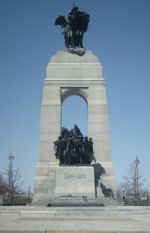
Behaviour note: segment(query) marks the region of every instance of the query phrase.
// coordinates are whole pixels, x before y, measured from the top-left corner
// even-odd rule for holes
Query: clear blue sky
[[[54,27],[54,21],[59,14],[66,15],[71,8],[74,1],[82,11],[83,10],[90,14],[90,22],[89,27],[84,39],[84,45],[88,50],[92,50],[95,55],[99,58],[103,66],[104,77],[106,81],[107,94],[109,107],[109,114],[111,145],[111,154],[117,181],[120,182],[123,176],[128,174],[129,165],[138,155],[141,162],[140,167],[141,172],[146,179],[146,183],[150,188],[150,174],[149,170],[150,160],[150,52],[150,0],[88,0],[84,1],[56,0],[0,0],[0,171],[4,172],[8,163],[7,159],[10,152],[14,153],[16,166],[21,169],[26,190],[28,186],[33,186],[33,182],[36,164],[39,154],[40,103],[41,103],[43,83],[46,67],[51,57],[59,50],[64,49],[64,42],[60,27]],[[82,130],[86,133],[86,107],[83,101],[79,105],[79,100],[75,98],[64,103],[64,110],[67,111],[68,118],[64,116],[63,119],[64,124],[72,119],[70,112],[72,103],[78,107],[78,111],[73,122],[79,117]],[[84,118],[81,118],[80,111],[84,111]]]

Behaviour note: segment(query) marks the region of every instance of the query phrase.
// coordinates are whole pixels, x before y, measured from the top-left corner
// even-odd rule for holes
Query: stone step
[[[27,206],[25,207],[0,207],[0,233],[37,233],[57,233],[55,232],[63,233],[61,232],[69,233],[82,233],[86,232],[93,233],[131,233],[150,233],[150,207],[128,207],[124,206],[102,207],[45,207]]]

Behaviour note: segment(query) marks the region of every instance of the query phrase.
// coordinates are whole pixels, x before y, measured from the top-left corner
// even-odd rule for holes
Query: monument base
[[[38,180],[36,181],[37,187],[35,187],[35,191],[33,198],[33,205],[46,206],[97,206],[112,205],[116,205],[116,202],[108,197],[106,198],[102,192],[101,188],[95,186],[95,179],[94,170],[93,166],[55,166],[51,167],[45,168],[45,175],[47,169],[50,175],[43,177],[37,176]],[[107,176],[104,176],[102,179],[106,187],[111,187],[104,181],[107,180]],[[45,183],[44,181],[45,178]]]
[[[85,196],[67,196],[65,197],[59,197],[58,199],[56,198],[49,202],[47,206],[50,207],[91,207],[104,207],[105,205],[108,206],[114,206],[116,205],[116,201],[115,200],[103,197],[104,198],[88,198]]]
[[[60,197],[79,196],[83,196],[95,198],[95,188],[94,171],[93,167],[89,166],[73,166],[65,167],[67,166],[63,166],[61,167],[57,167],[56,170],[56,176],[55,191],[55,195],[56,197]]]
[[[53,176],[49,176],[49,185],[52,188],[49,190],[43,187],[44,183],[40,183],[40,177],[39,178],[37,188],[37,192],[34,193],[33,203],[35,204],[42,205],[47,205],[55,202],[59,203],[67,202],[67,199],[71,201],[72,202],[76,201],[76,199],[90,198],[94,199],[95,197],[95,185],[94,172],[94,168],[91,166],[57,166],[55,167],[50,167],[48,170],[52,172],[50,174]],[[53,189],[53,193],[49,191]],[[47,179],[45,183],[48,183]],[[41,180],[43,180],[42,176]]]

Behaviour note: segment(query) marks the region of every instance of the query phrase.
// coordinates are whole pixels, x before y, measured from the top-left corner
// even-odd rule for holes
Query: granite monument
[[[109,132],[107,104],[105,82],[103,77],[102,66],[97,57],[83,47],[83,38],[84,34],[87,30],[89,21],[89,14],[81,11],[74,5],[66,17],[62,16],[58,16],[54,25],[60,25],[63,29],[66,49],[58,52],[52,57],[47,67],[46,78],[45,76],[41,110],[40,143],[40,154],[37,166],[34,187],[33,203],[41,205],[47,205],[62,204],[67,205],[67,203],[77,204],[92,203],[102,203],[104,199],[114,198],[115,186],[115,178],[113,170],[110,152],[109,137]],[[63,101],[71,95],[78,95],[84,99],[88,107],[88,137],[84,137],[79,129],[76,125],[70,131],[66,129],[61,130],[61,112]]]

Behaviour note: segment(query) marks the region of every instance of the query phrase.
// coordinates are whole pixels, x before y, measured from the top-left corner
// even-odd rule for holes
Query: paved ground
[[[78,233],[76,232],[85,233],[99,233],[126,233],[124,232],[133,233],[150,233],[150,207],[128,207],[124,206],[106,207],[43,207],[28,206],[24,207],[0,207],[0,233],[14,233],[18,232],[23,233],[51,233],[55,232],[68,233]]]

